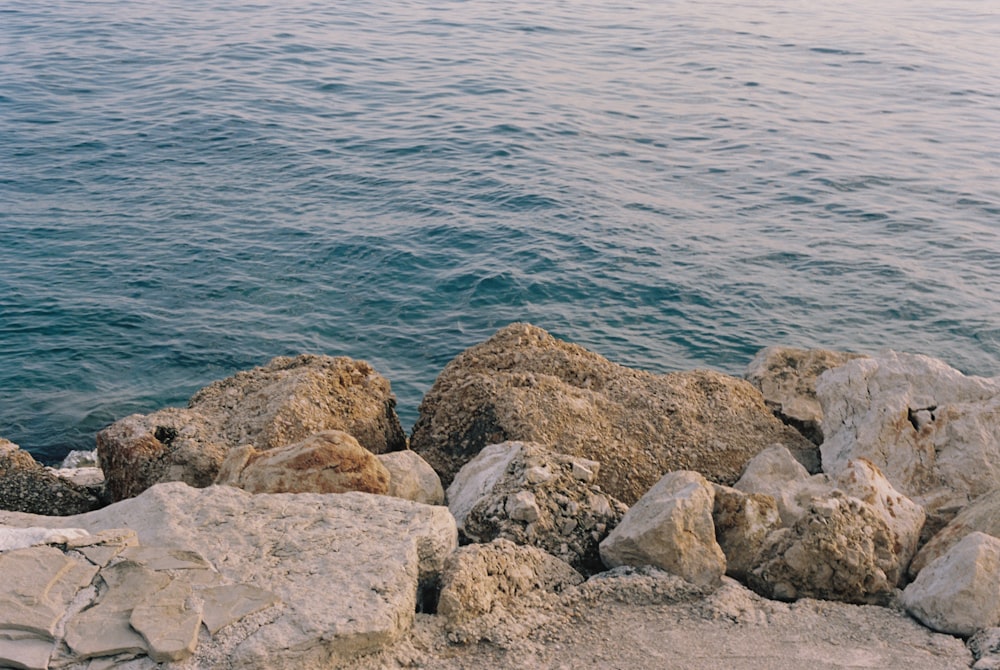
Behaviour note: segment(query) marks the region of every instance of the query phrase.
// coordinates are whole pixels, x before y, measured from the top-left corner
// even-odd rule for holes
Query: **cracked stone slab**
[[[161,663],[183,660],[193,654],[197,644],[199,629],[202,621],[201,608],[191,603],[192,589],[189,583],[176,579],[162,589],[136,606],[132,611],[130,619],[131,626],[142,635],[149,647],[149,656],[155,661]]]
[[[121,554],[123,558],[141,565],[151,570],[159,571],[168,570],[211,570],[213,566],[194,550],[154,546],[144,546],[138,545],[126,548]]]
[[[23,668],[29,670],[47,670],[54,644],[51,638],[24,631],[0,629],[0,667]]]
[[[231,584],[202,589],[197,594],[203,598],[202,620],[209,632],[213,636],[224,627],[241,619],[246,616],[281,602],[277,596],[269,591],[245,584]]]
[[[66,544],[67,548],[78,551],[94,564],[103,567],[107,565],[117,556],[128,547],[138,545],[138,537],[133,529],[111,529],[71,540]]]
[[[77,528],[19,528],[4,526],[0,526],[0,552],[4,552],[38,545],[57,544],[65,544],[76,538],[90,536],[86,530]]]
[[[34,632],[49,637],[54,635],[56,625],[66,612],[76,593],[90,583],[97,571],[97,567],[65,555],[62,551],[50,546],[36,546],[0,554],[0,574],[3,578],[0,582],[0,629],[10,629]]]

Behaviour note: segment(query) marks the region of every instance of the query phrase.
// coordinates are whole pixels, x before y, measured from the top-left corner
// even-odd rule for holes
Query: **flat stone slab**
[[[224,627],[249,615],[281,602],[273,593],[247,584],[233,584],[206,588],[198,592],[203,601],[202,622],[212,636]]]
[[[240,623],[239,633],[224,640],[201,641],[189,663],[209,668],[222,657],[230,668],[273,668],[334,667],[343,659],[376,650],[397,640],[413,624],[420,581],[436,579],[457,543],[456,523],[447,509],[385,496],[353,492],[341,494],[252,494],[223,485],[197,489],[175,482],[154,486],[141,495],[93,512],[71,517],[54,518],[0,511],[0,524],[22,527],[56,525],[83,528],[91,533],[118,528],[135,529],[141,545],[196,550],[229,583],[244,583],[275,595],[283,604]],[[81,628],[75,643],[83,645]],[[193,575],[202,571],[182,570]]]
[[[47,670],[50,656],[54,646],[54,641],[50,638],[23,631],[0,630],[0,667],[24,668],[30,670]]]
[[[50,639],[54,636],[56,625],[65,614],[77,592],[89,584],[97,572],[97,567],[81,560],[77,560],[50,546],[38,546],[0,553],[0,629],[28,631]]]
[[[199,628],[202,622],[200,606],[192,606],[192,590],[191,585],[180,580],[173,580],[169,585],[135,607],[131,614],[130,625],[143,636],[149,647],[149,657],[158,662],[167,662],[183,660],[193,654],[197,644]]]

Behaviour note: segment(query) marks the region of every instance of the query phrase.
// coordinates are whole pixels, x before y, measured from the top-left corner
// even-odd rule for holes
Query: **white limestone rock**
[[[865,458],[878,467],[897,490],[924,505],[929,513],[956,500],[962,503],[991,491],[1000,479],[1000,378],[968,377],[938,360],[922,356],[888,351],[875,358],[856,359],[823,374],[817,384],[817,393],[824,411],[823,431],[826,438],[820,449],[825,473],[838,475],[852,459]]]
[[[628,511],[617,526],[600,545],[600,556],[607,567],[650,565],[668,571],[696,584],[717,584],[726,570],[726,559],[716,539],[712,515],[714,500],[714,491],[711,484],[699,473],[687,471],[676,471],[665,475],[641,498]]]
[[[787,527],[792,525],[806,513],[806,509],[812,498],[828,496],[831,489],[828,477],[822,474],[811,475],[793,456],[789,450],[782,445],[775,444],[762,451],[749,461],[745,470],[733,487],[746,493],[761,494],[772,497],[776,502],[782,525]]]
[[[439,477],[430,465],[414,451],[402,450],[377,455],[377,458],[389,473],[388,495],[431,505],[444,505],[445,494]]]
[[[227,668],[295,668],[336,665],[360,653],[371,652],[400,638],[414,618],[419,583],[437,579],[449,554],[458,546],[455,522],[448,510],[389,497],[355,492],[332,495],[310,494],[250,494],[232,487],[195,488],[176,482],[156,485],[139,496],[90,513],[59,519],[9,512],[0,513],[0,523],[23,527],[69,525],[93,532],[124,527],[136,530],[142,546],[153,545],[178,549],[195,549],[230,583],[244,583],[275,595],[283,603],[244,628],[238,638],[230,638],[225,653]],[[221,653],[213,641],[200,643],[189,661],[195,667],[208,667]],[[84,646],[81,627],[73,643]],[[26,551],[49,550],[62,554],[52,547],[37,547]],[[172,572],[194,572],[190,568]]]
[[[929,627],[940,632],[964,636],[972,635],[980,629],[1000,626],[1000,539],[978,532],[972,532],[927,566],[903,592],[902,601],[908,612]]]
[[[89,535],[86,530],[77,528],[19,528],[0,525],[0,552],[40,545],[51,544],[65,544],[74,539],[85,537]]]
[[[910,565],[909,573],[912,579],[927,565],[945,553],[967,535],[976,531],[1000,538],[1000,487],[978,498],[967,506],[921,548]]]

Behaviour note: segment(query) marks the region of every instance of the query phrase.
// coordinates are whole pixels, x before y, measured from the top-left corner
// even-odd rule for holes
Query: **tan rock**
[[[148,646],[150,658],[159,663],[179,661],[189,657],[194,653],[201,623],[201,607],[191,600],[193,592],[190,584],[180,579],[175,579],[162,589],[139,602],[132,611],[129,620],[131,627],[141,634]]]
[[[829,495],[831,488],[828,477],[822,474],[810,475],[783,445],[772,445],[755,456],[749,461],[743,474],[732,487],[746,493],[767,495],[775,500],[783,526],[788,527],[792,525],[806,513],[806,509],[813,498],[823,498]]]
[[[726,560],[722,550],[716,541],[712,515],[714,500],[714,491],[711,484],[697,472],[677,471],[666,475],[629,509],[618,525],[600,544],[600,556],[607,567],[651,565],[670,572],[696,584],[716,584],[725,572]]]
[[[232,584],[206,588],[198,591],[198,595],[203,599],[202,620],[210,634],[214,635],[223,628],[249,615],[277,604],[281,601],[277,596],[269,591],[245,584]]]
[[[823,407],[825,441],[821,448],[824,471],[836,475],[851,461],[862,457],[875,464],[898,491],[924,505],[929,514],[957,502],[963,504],[990,491],[1000,479],[1000,380],[966,376],[940,361],[923,356],[888,352],[877,357],[857,359],[824,374],[817,384],[817,394]]]
[[[54,643],[51,638],[34,633],[10,629],[0,629],[0,667],[33,670],[48,670],[50,658],[53,651]]]
[[[41,465],[27,452],[8,440],[0,438],[0,509],[56,516],[70,515],[99,508],[103,504],[99,497],[88,489],[60,476],[50,469]]]
[[[760,393],[747,382],[715,372],[699,371],[656,375],[618,365],[579,346],[558,340],[542,330],[526,324],[511,324],[481,344],[466,350],[446,366],[422,401],[410,447],[426,459],[449,485],[456,472],[486,446],[510,440],[541,443],[555,451],[601,462],[598,484],[613,496],[631,505],[666,472],[682,469],[699,471],[713,481],[731,485],[739,476],[748,460],[767,445],[782,442],[804,459],[815,462],[815,446],[790,427],[783,425],[767,408]]]
[[[976,531],[1000,538],[1000,487],[991,492],[978,498],[961,511],[952,521],[936,534],[919,551],[910,565],[909,574],[911,578],[916,576],[922,569],[942,555],[969,534]]]
[[[385,494],[389,489],[389,472],[371,452],[364,448],[350,435],[342,431],[328,430],[313,435],[297,443],[264,451],[246,447],[233,451],[221,467],[217,483],[238,487],[253,493],[340,493],[351,491]]]
[[[749,365],[743,376],[761,391],[767,405],[781,420],[797,429],[805,436],[818,445],[823,442],[822,423],[823,412],[815,391],[817,379],[825,371],[838,367],[855,358],[865,357],[861,354],[815,349],[809,350],[778,346],[773,346],[759,351]]]
[[[77,560],[50,546],[37,546],[0,553],[0,598],[0,630],[19,630],[34,633],[52,641],[58,623],[68,610],[70,604],[78,592],[89,584],[97,572],[97,567],[81,560]]]
[[[388,495],[431,505],[444,505],[445,493],[439,477],[430,465],[415,452],[407,449],[378,455],[378,459],[389,473]]]
[[[774,497],[758,493],[746,493],[740,490],[715,484],[713,488],[715,493],[713,511],[716,539],[726,558],[726,574],[736,579],[745,580],[749,571],[756,565],[765,545],[767,536],[781,526],[781,519]]]
[[[601,491],[600,487],[589,481],[599,474],[599,464],[579,457],[558,454],[534,443],[509,442],[487,447],[461,470],[448,489],[449,508],[455,516],[464,536],[472,541],[483,543],[499,538],[537,547],[567,562],[577,570],[587,575],[603,570],[598,548],[599,543],[620,520],[626,509],[624,505]],[[583,470],[589,473],[590,480],[582,475]]]
[[[1000,539],[978,532],[972,532],[924,568],[913,582],[904,589],[902,601],[908,612],[933,630],[967,637],[984,628],[1000,626]]]
[[[395,400],[387,380],[364,362],[341,357],[303,355],[294,358],[280,357],[265,365],[211,384],[191,397],[188,409],[167,409],[145,416],[132,414],[97,434],[97,450],[109,493],[115,501],[133,496],[156,482],[183,481],[195,487],[210,486],[229,451],[244,444],[262,450],[289,445],[326,430],[341,430],[353,436],[363,447],[376,454],[406,448],[406,439],[395,413]]]
[[[507,540],[498,539],[486,544],[468,545],[457,550],[448,561],[443,573],[437,614],[445,618],[447,630],[460,633],[459,638],[469,638],[470,622],[489,614],[495,617],[506,611],[517,609],[519,602],[539,592],[559,593],[569,586],[583,583],[583,577],[564,562],[534,547],[517,545]]]

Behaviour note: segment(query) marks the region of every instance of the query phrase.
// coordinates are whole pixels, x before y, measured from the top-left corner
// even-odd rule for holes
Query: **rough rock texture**
[[[726,575],[745,581],[748,573],[758,562],[769,534],[781,526],[781,519],[775,500],[772,496],[758,493],[746,493],[736,489],[715,484],[713,514],[716,539],[726,558]]]
[[[910,563],[909,574],[913,578],[927,565],[945,553],[969,533],[976,531],[1000,538],[1000,488],[978,498],[966,507],[924,545]]]
[[[362,446],[375,454],[406,448],[406,439],[395,412],[395,400],[387,380],[366,363],[343,357],[303,355],[294,358],[280,357],[262,366],[213,383],[192,396],[187,409],[170,408],[148,415],[132,415],[115,423],[97,434],[97,452],[107,480],[107,488],[114,501],[132,497],[157,482],[182,481],[197,487],[210,486],[229,450],[247,444],[262,450],[293,444],[323,430],[341,430],[355,437]]]
[[[444,505],[445,495],[440,479],[431,466],[415,452],[408,450],[403,450],[378,455],[377,458],[389,473],[389,484],[387,495],[432,505]]]
[[[759,392],[745,381],[707,370],[656,375],[618,365],[579,346],[557,340],[543,330],[527,324],[513,324],[502,329],[485,342],[466,350],[447,365],[422,401],[410,445],[434,467],[447,487],[456,472],[485,446],[510,440],[538,442],[558,452],[576,455],[602,463],[599,485],[624,503],[632,504],[666,472],[683,469],[698,471],[717,483],[732,484],[738,477],[747,461],[764,447],[775,442],[783,443],[804,460],[815,463],[815,445],[772,416]]]
[[[598,552],[598,544],[619,521],[626,510],[624,505],[606,494],[594,483],[599,473],[599,464],[582,458],[555,453],[533,443],[510,442],[489,446],[461,470],[448,490],[449,506],[464,536],[475,542],[488,542],[498,537],[538,547],[565,561],[586,575],[603,569]]]
[[[91,490],[60,477],[51,470],[36,462],[30,454],[8,440],[0,438],[0,509],[55,516],[71,515],[99,508],[104,504],[98,494]]]
[[[826,439],[821,448],[824,471],[833,475],[841,471],[851,459],[865,458],[877,466],[897,490],[923,504],[929,513],[958,501],[961,505],[992,490],[1000,479],[1000,380],[966,376],[933,358],[889,351],[876,358],[855,359],[822,375],[816,389],[824,411],[823,429]]]
[[[966,536],[943,555],[925,567],[916,578],[903,592],[902,601],[908,612],[933,630],[967,637],[980,629],[1000,626],[1000,539],[978,532],[973,532]]]
[[[772,346],[759,351],[748,366],[744,375],[762,394],[768,407],[783,421],[799,430],[802,434],[818,445],[823,442],[822,422],[823,412],[815,391],[817,378],[826,371],[838,367],[855,358],[865,357],[861,354],[815,349],[810,350],[779,346]]]
[[[641,498],[628,511],[617,526],[600,545],[601,558],[607,567],[651,565],[677,575],[696,584],[717,584],[726,570],[726,559],[716,539],[712,515],[715,495],[712,485],[698,472],[678,471],[666,474]]]
[[[748,464],[743,474],[732,487],[746,493],[767,495],[775,500],[783,526],[791,526],[806,513],[806,507],[814,497],[827,497],[831,489],[828,476],[822,474],[810,475],[784,446],[774,445],[757,454]]]
[[[0,511],[0,523],[22,527],[68,525],[93,531],[125,527],[135,529],[142,544],[197,550],[227,581],[244,583],[277,595],[283,605],[263,610],[212,637],[203,629],[190,667],[271,668],[333,667],[356,655],[377,649],[398,639],[414,619],[420,580],[435,581],[458,541],[454,521],[447,510],[393,498],[354,492],[334,495],[310,494],[250,494],[232,487],[190,488],[180,482],[154,486],[140,496],[87,514],[60,519]],[[156,564],[148,562],[142,567],[151,571]]]
[[[534,547],[518,545],[502,538],[486,544],[473,544],[458,549],[448,560],[443,573],[437,613],[446,619],[446,627],[456,641],[476,641],[479,636],[475,631],[494,625],[496,620],[515,613],[517,609],[524,606],[536,592],[559,593],[569,586],[583,583],[583,577],[566,563]]]
[[[976,670],[1000,670],[1000,626],[981,629],[968,640],[967,646],[972,653],[976,661],[972,668]]]
[[[234,486],[253,493],[343,493],[351,490],[384,495],[389,489],[389,473],[376,456],[362,446],[350,435],[342,431],[328,430],[313,435],[299,442],[266,450],[258,450],[248,445],[232,450],[222,464],[216,479],[217,484]]]
[[[809,597],[856,603],[887,603],[905,569],[895,548],[896,537],[872,506],[834,490],[829,498],[811,500],[805,513],[791,528],[783,528],[770,534],[758,563],[748,574],[748,585],[763,596],[780,600],[792,600]]]

